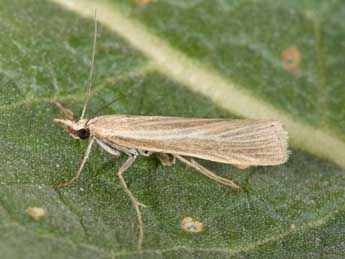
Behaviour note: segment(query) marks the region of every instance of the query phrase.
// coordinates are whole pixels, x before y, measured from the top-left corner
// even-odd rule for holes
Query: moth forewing
[[[97,138],[110,145],[117,145],[140,150],[144,150],[152,152],[174,154],[204,159],[212,161],[236,165],[254,166],[263,165],[278,165],[283,163],[288,159],[287,144],[287,133],[280,122],[273,120],[237,120],[184,118],[172,117],[150,116],[110,115],[95,118],[89,122],[89,126],[91,133]]]

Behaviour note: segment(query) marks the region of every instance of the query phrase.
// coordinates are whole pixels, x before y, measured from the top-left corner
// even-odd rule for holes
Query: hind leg
[[[177,158],[177,159],[191,167],[192,167],[201,173],[209,178],[218,182],[225,185],[229,186],[239,192],[240,191],[242,190],[241,187],[236,184],[232,181],[228,179],[221,177],[215,174],[195,161],[194,159],[187,159],[179,155],[174,154],[173,156]]]

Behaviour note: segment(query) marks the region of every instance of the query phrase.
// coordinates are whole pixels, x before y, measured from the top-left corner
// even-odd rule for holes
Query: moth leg
[[[239,192],[240,191],[242,190],[241,187],[236,184],[232,181],[230,180],[219,176],[210,171],[209,170],[198,163],[193,159],[191,159],[189,160],[179,155],[175,154],[172,155],[182,162],[192,167],[201,173],[209,178],[218,182],[225,185],[229,186]]]
[[[62,184],[53,185],[54,188],[61,188],[67,186],[71,184],[76,180],[79,178],[86,161],[87,161],[88,158],[91,151],[92,146],[94,142],[94,138],[91,138],[91,139],[86,150],[84,157],[80,165],[79,169],[77,173],[73,178],[68,181],[61,183]]]
[[[144,240],[144,226],[141,213],[140,206],[146,206],[139,202],[128,188],[128,187],[123,176],[123,174],[133,163],[136,159],[138,155],[131,155],[133,156],[129,156],[125,163],[120,167],[117,173],[117,174],[120,179],[120,181],[125,192],[128,194],[135,209],[137,214],[137,219],[139,227],[138,239],[137,248],[138,252],[141,253],[143,238]]]
[[[172,158],[169,154],[163,153],[156,153],[157,156],[163,166],[171,166],[175,164],[176,158],[173,156]]]
[[[116,157],[119,157],[120,156],[120,152],[113,147],[107,145],[107,144],[96,138],[96,140],[97,144],[107,152]]]

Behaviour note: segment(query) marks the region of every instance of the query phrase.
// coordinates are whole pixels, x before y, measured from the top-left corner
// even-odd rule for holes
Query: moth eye
[[[85,139],[89,138],[90,134],[90,133],[89,129],[85,128],[83,128],[77,131],[77,133],[79,138],[81,139]]]

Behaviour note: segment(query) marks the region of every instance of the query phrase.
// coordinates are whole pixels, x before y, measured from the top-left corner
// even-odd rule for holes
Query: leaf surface
[[[258,117],[281,118],[290,132],[292,153],[287,164],[276,167],[259,167],[240,170],[232,166],[203,161],[199,162],[224,177],[229,177],[246,190],[239,194],[208,179],[179,163],[172,167],[162,167],[154,157],[139,159],[125,174],[129,187],[139,200],[148,206],[142,210],[145,224],[144,258],[263,258],[338,257],[344,253],[344,155],[345,92],[343,87],[344,77],[345,30],[342,20],[345,14],[345,5],[340,1],[213,1],[200,0],[180,1],[79,1],[3,0],[0,12],[0,145],[0,258],[136,258],[137,226],[135,212],[115,175],[117,169],[126,157],[116,159],[95,147],[77,184],[55,191],[50,185],[65,181],[74,175],[83,156],[87,143],[75,141],[51,121],[60,115],[53,101],[54,96],[79,117],[84,100],[93,30],[92,13],[97,6],[100,29],[98,35],[94,89],[88,110],[89,115],[115,98],[120,98],[103,113],[219,118]],[[188,215],[203,223],[206,230],[197,234],[186,233],[180,228],[181,220]],[[39,221],[32,221],[25,213],[26,207],[44,207],[48,215]]]

